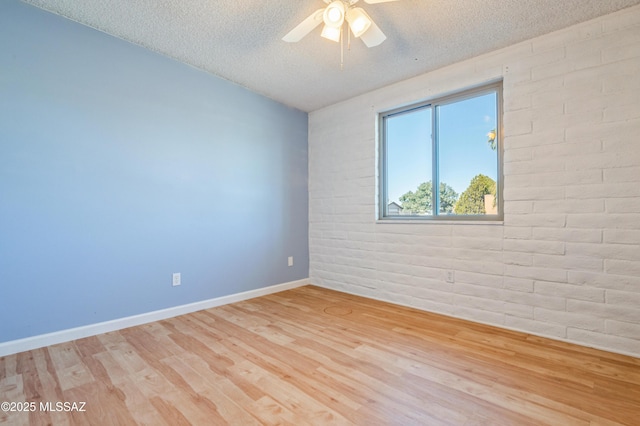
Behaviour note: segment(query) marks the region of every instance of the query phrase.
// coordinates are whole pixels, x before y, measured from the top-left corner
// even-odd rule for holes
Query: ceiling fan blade
[[[367,31],[360,36],[360,38],[368,48],[377,46],[386,40],[386,36],[371,19],[371,25]]]
[[[364,0],[365,3],[370,4],[384,3],[386,2],[399,1],[397,0]]]
[[[304,37],[319,25],[322,21],[322,16],[325,9],[318,9],[309,16],[298,25],[294,28],[282,38],[283,41],[288,42],[297,42]]]

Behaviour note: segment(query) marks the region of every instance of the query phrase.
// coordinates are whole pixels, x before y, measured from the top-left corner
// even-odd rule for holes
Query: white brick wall
[[[454,316],[620,352],[640,356],[640,6],[629,9],[431,72],[311,113],[309,130],[310,248],[310,277],[315,284]],[[500,224],[376,223],[377,154],[376,113],[497,79],[504,81],[504,222]],[[455,270],[455,283],[445,281],[447,270]]]

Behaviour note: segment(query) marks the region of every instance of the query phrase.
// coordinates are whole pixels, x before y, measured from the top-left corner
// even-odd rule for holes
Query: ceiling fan
[[[287,42],[295,42],[299,41],[324,21],[324,26],[321,35],[323,37],[336,42],[340,42],[342,35],[342,30],[345,20],[354,37],[361,39],[367,47],[373,47],[382,43],[387,38],[384,34],[363,9],[354,6],[360,0],[323,0],[327,5],[326,7],[315,11],[281,39]],[[370,4],[383,3],[398,0],[364,0],[364,2]]]

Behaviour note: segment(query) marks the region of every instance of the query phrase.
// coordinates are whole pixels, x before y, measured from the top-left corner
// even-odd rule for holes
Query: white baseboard
[[[8,355],[91,336],[174,317],[227,304],[233,303],[310,284],[308,279],[304,279],[225,296],[173,307],[132,316],[60,331],[6,342],[0,343],[0,356]]]

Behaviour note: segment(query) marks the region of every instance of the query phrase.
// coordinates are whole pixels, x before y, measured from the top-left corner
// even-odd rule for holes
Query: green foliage
[[[453,209],[458,199],[459,194],[451,187],[444,183],[440,183],[439,191],[440,205],[440,213],[444,213],[449,214],[453,212]]]
[[[432,181],[421,183],[415,192],[410,191],[399,197],[403,211],[415,214],[433,214],[432,195]],[[440,183],[439,187],[440,207],[440,211],[446,213],[451,213],[458,197],[454,189],[445,183]]]
[[[454,210],[455,214],[486,214],[484,196],[488,194],[496,194],[496,182],[489,177],[481,174],[479,174],[472,179],[468,188],[464,191],[455,205]]]

